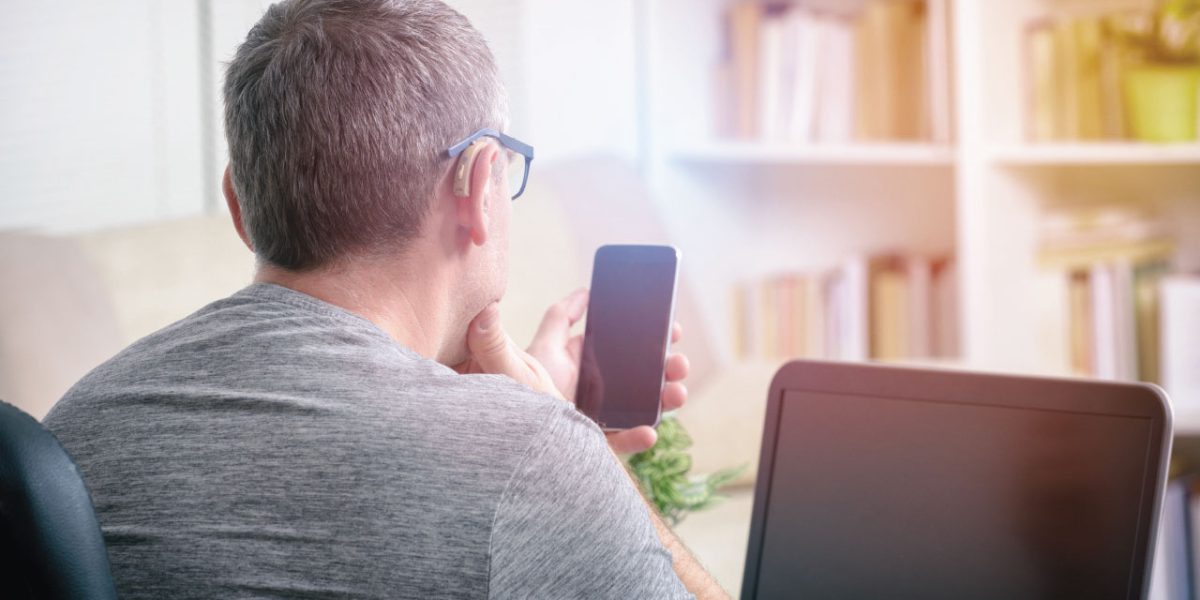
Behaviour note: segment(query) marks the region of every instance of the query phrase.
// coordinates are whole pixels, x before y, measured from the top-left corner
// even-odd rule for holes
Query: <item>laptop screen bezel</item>
[[[1134,548],[1141,546],[1144,551],[1136,553],[1128,598],[1143,598],[1149,585],[1148,567],[1153,556],[1157,522],[1170,452],[1172,416],[1166,396],[1159,387],[1148,384],[978,373],[877,365],[815,361],[793,361],[780,368],[773,380],[769,392],[762,445],[754,495],[751,525],[741,593],[743,599],[756,599],[772,474],[774,470],[781,410],[786,393],[792,391],[868,396],[884,399],[922,400],[965,405],[986,405],[1039,410],[1053,410],[1150,419],[1150,437]]]

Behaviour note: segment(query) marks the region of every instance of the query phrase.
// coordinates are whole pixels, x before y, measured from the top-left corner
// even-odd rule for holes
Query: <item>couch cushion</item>
[[[229,295],[249,284],[253,276],[254,258],[238,237],[228,216],[222,208],[220,215],[189,218],[100,231],[80,235],[79,239],[110,293],[123,340],[129,343],[178,320],[211,302]]]
[[[105,286],[76,240],[24,233],[0,233],[0,284],[4,290],[0,297],[0,397],[40,419],[78,379],[119,350],[123,345],[114,310]]]
[[[748,485],[754,481],[757,471],[763,431],[768,391],[774,375],[782,363],[763,361],[730,364],[716,372],[698,389],[693,391],[688,403],[677,412],[678,418],[691,435],[695,444],[691,450],[693,461],[692,473],[707,474],[724,468],[747,465],[735,483]]]

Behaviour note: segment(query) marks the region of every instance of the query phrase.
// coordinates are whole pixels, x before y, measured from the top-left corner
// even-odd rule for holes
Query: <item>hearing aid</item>
[[[456,197],[463,198],[468,197],[471,192],[471,175],[475,158],[485,145],[486,141],[481,139],[474,142],[467,147],[462,153],[455,168],[454,184],[453,191]]]

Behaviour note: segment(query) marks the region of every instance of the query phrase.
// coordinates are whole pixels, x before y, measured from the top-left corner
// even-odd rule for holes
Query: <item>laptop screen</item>
[[[770,485],[767,494],[757,592],[761,598],[1129,598],[1133,584],[1141,497],[1129,490],[1143,490],[1151,473],[1152,421],[1142,417],[788,390],[783,395]]]

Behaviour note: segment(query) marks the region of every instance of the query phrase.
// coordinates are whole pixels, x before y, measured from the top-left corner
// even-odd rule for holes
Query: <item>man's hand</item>
[[[571,336],[571,329],[582,318],[588,305],[589,293],[586,288],[580,288],[548,309],[527,351],[540,361],[550,375],[562,396],[573,404],[577,386],[583,341],[583,334]]]
[[[578,380],[584,335],[571,335],[571,329],[585,313],[588,302],[588,289],[580,288],[549,308],[527,352],[542,363],[562,397],[573,403]],[[686,355],[672,354],[666,359],[665,382],[661,399],[663,411],[675,410],[683,406],[687,399],[687,390],[682,381],[688,375],[689,365]],[[621,454],[641,452],[653,446],[657,438],[655,430],[647,425],[626,430],[607,434],[609,444],[616,453]],[[676,323],[672,326],[671,339],[672,343],[679,341],[682,331],[680,325]]]
[[[454,368],[460,373],[485,373],[505,375],[533,389],[559,398],[563,398],[550,375],[539,361],[515,345],[504,330],[500,322],[498,304],[492,303],[473,319],[468,328],[467,343],[471,358]]]

